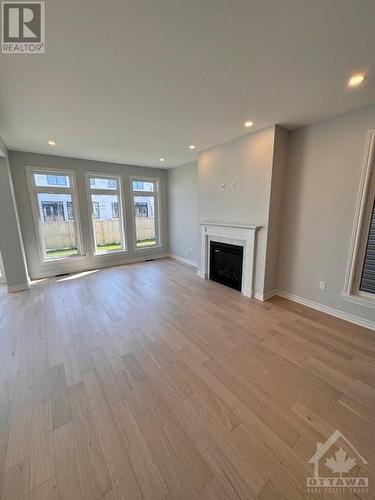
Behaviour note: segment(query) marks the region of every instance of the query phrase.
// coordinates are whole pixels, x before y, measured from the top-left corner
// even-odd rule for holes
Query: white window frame
[[[1,251],[0,252],[0,285],[2,284],[6,284],[6,278],[5,271],[4,267],[3,262]]]
[[[25,166],[33,217],[37,239],[39,256],[42,263],[49,263],[58,262],[65,260],[81,259],[84,255],[84,250],[81,227],[81,222],[78,199],[77,192],[76,174],[73,170],[31,166]],[[40,214],[37,196],[38,192],[42,193],[61,194],[70,194],[72,198],[74,208],[75,216],[74,222],[77,242],[78,251],[77,255],[68,256],[56,258],[48,258],[45,247],[40,225]],[[39,174],[46,175],[50,174],[55,175],[69,176],[70,182],[70,187],[56,186],[36,186],[34,176],[34,174]]]
[[[123,194],[122,183],[122,175],[112,175],[107,173],[93,172],[85,172],[87,196],[88,203],[89,215],[91,222],[91,246],[93,256],[98,257],[114,254],[123,253],[127,253],[127,244],[125,223]],[[91,194],[111,195],[112,194],[117,195],[119,206],[119,219],[114,219],[119,221],[122,242],[122,248],[119,250],[114,250],[103,252],[97,252],[96,238],[94,224],[94,218],[92,212],[92,207]],[[90,183],[90,178],[97,178],[117,181],[117,189],[101,189],[91,188]]]
[[[367,244],[367,238],[370,225],[375,193],[375,129],[368,132],[362,171],[355,214],[353,231],[350,246],[348,263],[343,293],[343,298],[354,303],[368,307],[375,308],[375,295],[364,292],[359,289]]]
[[[135,176],[135,175],[130,177],[131,204],[132,206],[132,218],[133,232],[134,250],[137,252],[143,252],[155,248],[159,248],[162,246],[161,231],[160,232],[161,224],[161,214],[160,205],[161,201],[160,190],[160,178],[156,177],[151,177]],[[141,196],[145,197],[152,196],[154,197],[155,223],[155,245],[141,247],[137,247],[137,241],[135,217],[135,205],[134,198],[137,196]],[[142,181],[154,183],[155,191],[143,191],[133,190],[133,181]]]

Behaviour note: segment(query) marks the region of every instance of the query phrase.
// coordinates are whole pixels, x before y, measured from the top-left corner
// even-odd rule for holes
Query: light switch
[[[325,290],[326,288],[326,283],[328,282],[324,281],[320,281],[319,286],[319,287],[321,290]]]
[[[225,191],[225,185],[223,182],[220,187],[220,189],[222,192]]]

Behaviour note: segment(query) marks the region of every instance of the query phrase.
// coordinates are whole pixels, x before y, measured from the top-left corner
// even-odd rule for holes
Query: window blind
[[[368,237],[363,267],[362,272],[360,285],[359,290],[365,292],[375,294],[375,199],[374,201],[369,232]]]

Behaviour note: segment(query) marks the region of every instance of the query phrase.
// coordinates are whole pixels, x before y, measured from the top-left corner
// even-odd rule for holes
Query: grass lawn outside
[[[156,243],[155,239],[148,239],[150,240],[146,240],[138,241],[136,245],[137,245],[137,248],[147,247],[152,246],[154,246]]]
[[[60,258],[65,257],[74,256],[78,255],[78,250],[75,246],[71,248],[67,248],[47,250],[46,253],[48,258]],[[97,253],[105,253],[113,251],[117,251],[121,250],[121,243],[110,243],[112,244],[100,245],[97,246]],[[151,247],[156,245],[155,239],[148,239],[150,240],[145,240],[137,242],[137,248]]]
[[[75,246],[71,248],[55,249],[51,250],[47,250],[46,253],[48,258],[58,258],[71,256],[78,255],[78,250]]]
[[[118,251],[122,249],[121,243],[110,243],[112,244],[101,245],[97,245],[97,253],[104,253],[114,251]]]

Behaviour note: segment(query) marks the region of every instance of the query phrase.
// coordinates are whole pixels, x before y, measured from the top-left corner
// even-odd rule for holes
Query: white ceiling
[[[46,0],[46,55],[1,55],[0,85],[0,133],[8,148],[141,165],[170,167],[195,159],[199,151],[248,133],[243,124],[248,117],[255,121],[254,131],[276,123],[292,128],[375,102],[375,0]],[[369,73],[365,84],[354,91],[345,87],[349,76],[358,71]],[[51,137],[58,143],[55,148],[46,143]],[[198,145],[194,153],[187,148],[190,143]],[[160,157],[166,157],[165,165],[159,162]]]

